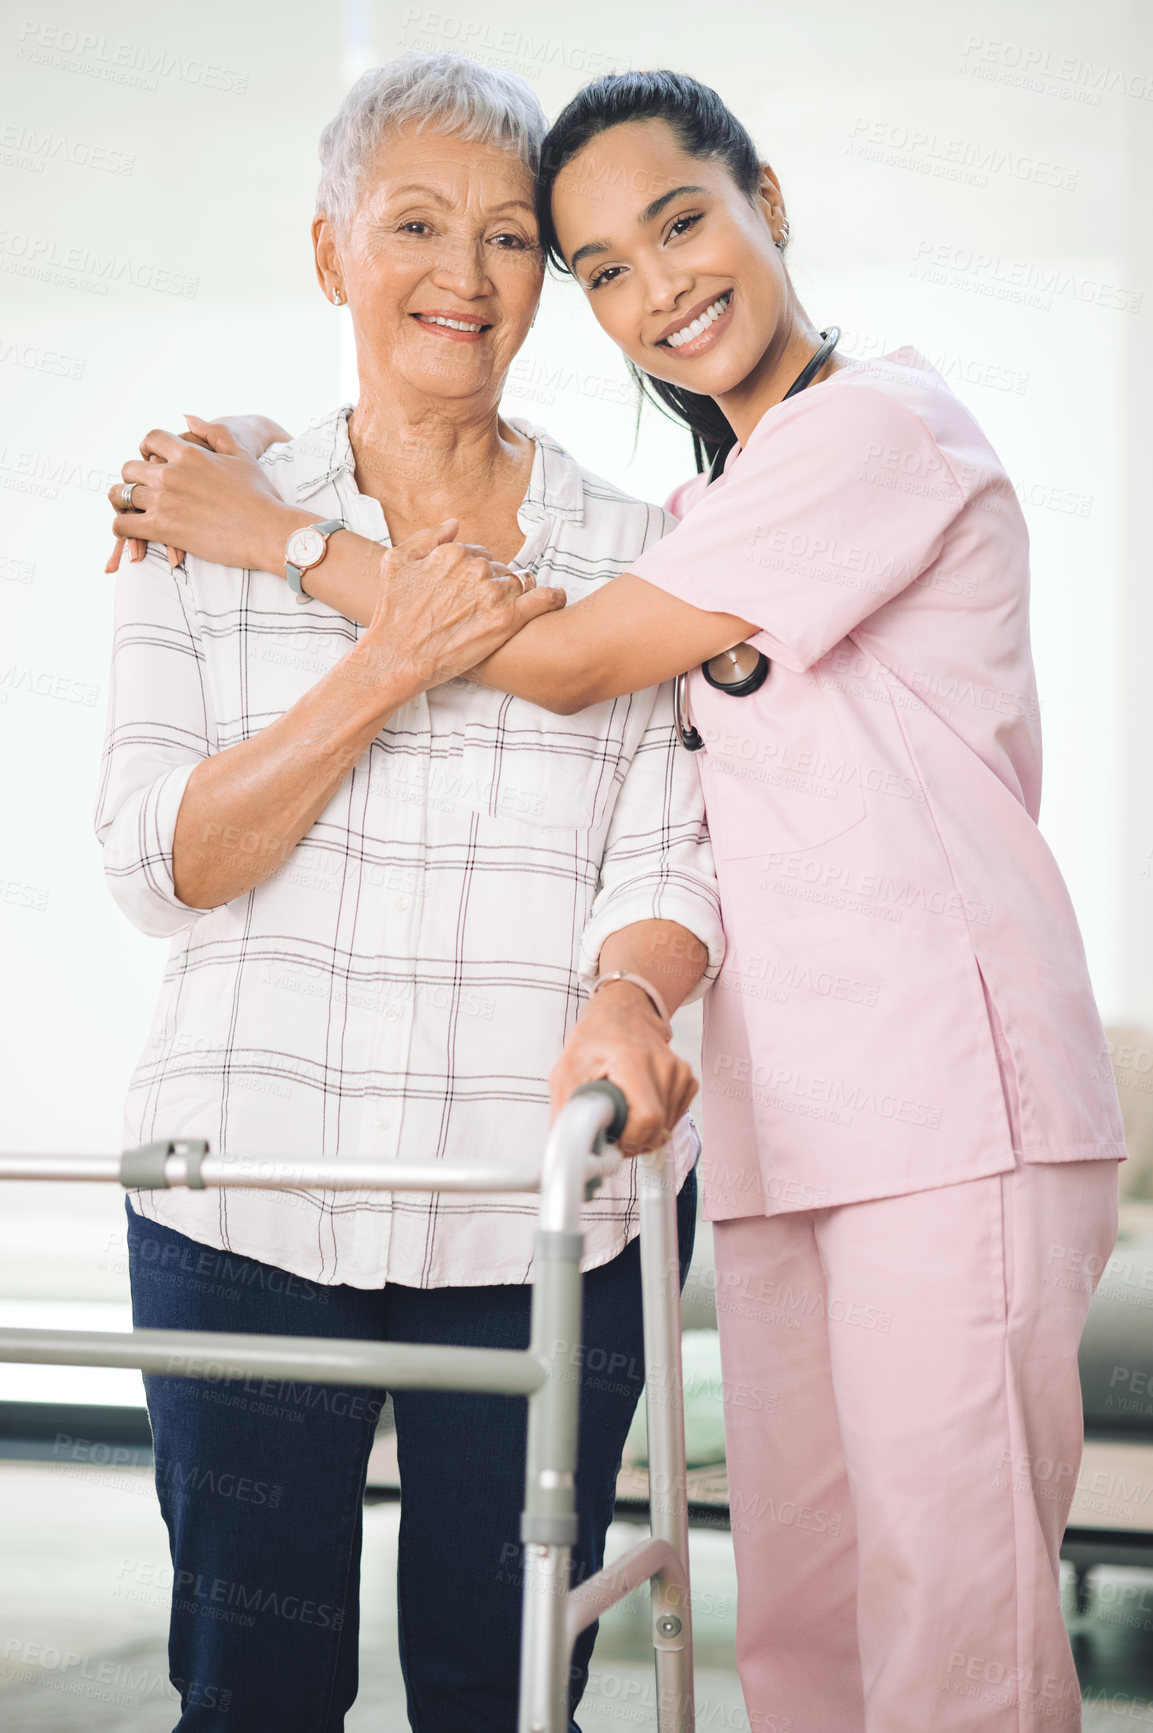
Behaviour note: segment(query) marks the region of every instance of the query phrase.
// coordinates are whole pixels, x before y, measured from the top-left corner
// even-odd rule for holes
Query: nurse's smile
[[[657,346],[675,349],[679,360],[692,359],[713,347],[730,325],[735,291],[730,289],[698,310],[694,308],[682,319],[674,323],[668,334],[657,339]]]

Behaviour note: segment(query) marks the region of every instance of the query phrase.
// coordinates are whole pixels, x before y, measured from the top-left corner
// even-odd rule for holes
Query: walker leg
[[[534,1260],[531,1351],[547,1365],[545,1384],[529,1397],[524,1514],[522,1518],[523,1600],[519,1733],[564,1733],[569,1724],[569,1654],[565,1617],[569,1584],[571,1547],[576,1538],[575,1480],[580,1379],[581,1303],[580,1259],[583,1237],[578,1231],[539,1231]]]
[[[569,1723],[569,1651],[565,1629],[565,1611],[569,1581],[571,1548],[567,1545],[528,1542],[523,1549],[523,1603],[520,1702],[518,1733],[565,1733]]]
[[[646,1366],[646,1389],[651,1527],[654,1538],[667,1540],[680,1560],[679,1573],[663,1572],[653,1579],[651,1595],[652,1639],[655,1659],[658,1733],[692,1733],[695,1723],[682,1375],[679,1256],[674,1176],[662,1150],[640,1157],[641,1260]]]

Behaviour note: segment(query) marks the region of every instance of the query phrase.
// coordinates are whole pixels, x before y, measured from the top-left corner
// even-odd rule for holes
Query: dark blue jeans
[[[155,1443],[157,1488],[170,1539],[174,1577],[169,1652],[171,1676],[183,1703],[177,1733],[339,1733],[356,1694],[362,1505],[367,1462],[385,1391],[255,1378],[239,1381],[147,1377],[144,1384]],[[518,1397],[398,1390],[394,1402],[402,1493],[398,1569],[399,1641],[410,1723],[417,1733],[514,1733],[518,1690],[521,1581],[519,1521],[523,1498],[526,1400]],[[130,1269],[135,1326],[521,1348],[529,1345],[530,1289],[520,1285],[419,1289],[390,1284],[377,1291],[315,1284],[266,1264],[213,1250],[128,1209]],[[574,1581],[600,1568],[623,1445],[644,1380],[639,1251],[635,1239],[618,1257],[585,1277]],[[697,1186],[691,1175],[677,1199],[682,1281],[692,1252]],[[579,1638],[573,1657],[572,1706],[583,1694],[596,1628]]]

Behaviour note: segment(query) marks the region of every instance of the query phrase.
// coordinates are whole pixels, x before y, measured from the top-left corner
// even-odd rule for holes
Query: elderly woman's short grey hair
[[[362,75],[349,92],[335,118],[324,128],[318,149],[322,166],[316,209],[325,213],[338,229],[348,229],[364,176],[372,163],[384,135],[407,123],[453,134],[468,142],[498,145],[516,156],[535,180],[548,121],[534,91],[522,77],[486,66],[462,54],[409,52]]]

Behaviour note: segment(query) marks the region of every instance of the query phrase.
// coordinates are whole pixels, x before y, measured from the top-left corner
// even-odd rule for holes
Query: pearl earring
[[[342,297],[339,288],[333,290],[333,304],[338,307],[342,305]]]

